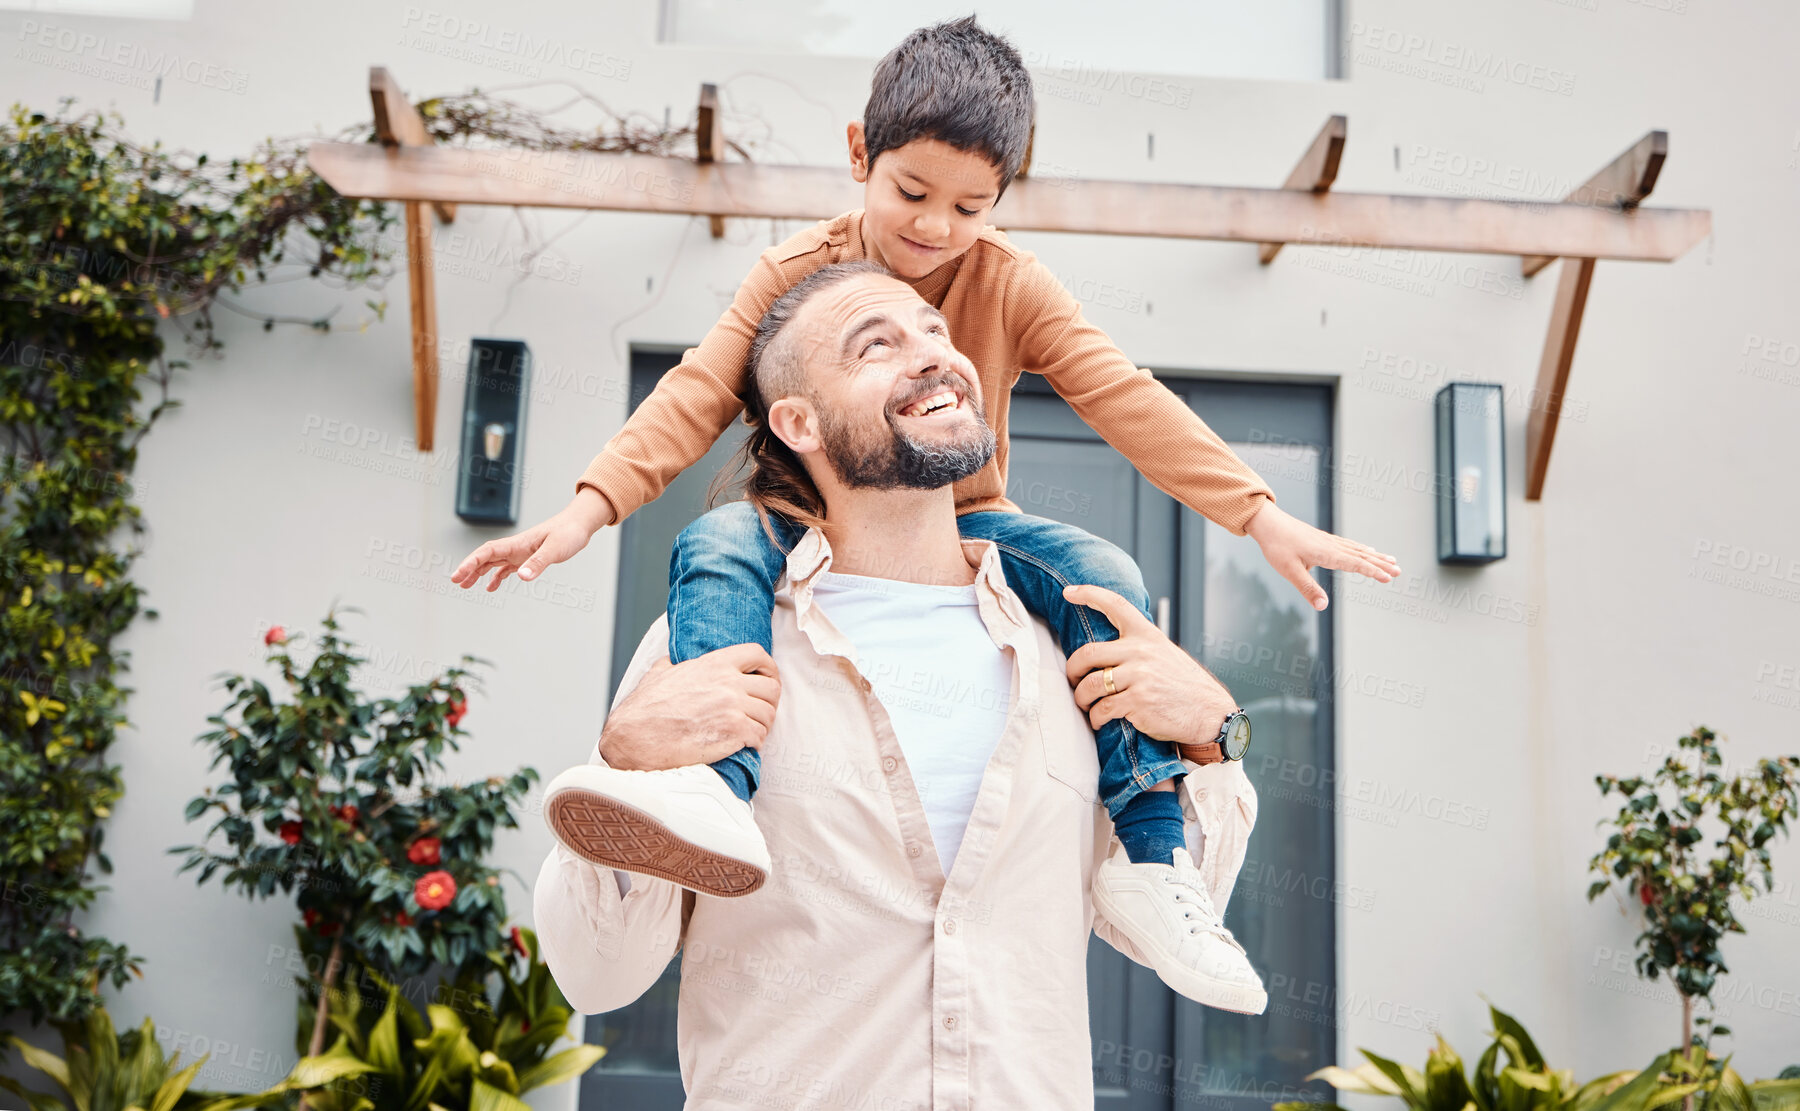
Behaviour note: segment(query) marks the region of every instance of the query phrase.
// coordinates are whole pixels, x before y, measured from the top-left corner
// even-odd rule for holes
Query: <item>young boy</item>
[[[1015,49],[968,17],[915,31],[877,65],[864,118],[847,128],[852,175],[865,185],[865,207],[823,222],[764,252],[721,321],[662,380],[580,478],[576,502],[542,526],[477,549],[452,575],[465,588],[495,569],[491,591],[514,569],[526,580],[580,550],[593,533],[657,497],[675,475],[699,459],[744,409],[746,355],[758,323],[776,297],[822,265],[860,258],[878,260],[945,314],[958,349],[976,366],[999,448],[985,469],[955,484],[960,533],[998,544],[1007,583],[1057,632],[1065,652],[1119,635],[1099,611],[1068,602],[1061,591],[1070,583],[1104,585],[1149,614],[1142,576],[1126,552],[1077,528],[1023,514],[1004,496],[1009,389],[1023,371],[1043,374],[1078,413],[1158,486],[1235,534],[1256,536],[1268,559],[1320,609],[1325,597],[1306,569],[1322,565],[1387,581],[1400,570],[1391,557],[1311,528],[1276,508],[1271,490],[1176,396],[1117,350],[1046,267],[988,224],[988,215],[1022,165],[1035,114],[1031,80]],[[770,611],[785,557],[747,502],[718,507],[687,526],[674,547],[668,615],[673,664],[738,643],[771,648]],[[1140,734],[1123,718],[1097,729],[1101,795],[1132,865],[1168,869],[1184,839],[1176,780],[1186,770],[1173,746]],[[753,885],[726,890],[672,859],[658,874],[705,894],[748,894],[768,872],[768,852],[754,833],[722,853],[758,875]],[[760,755],[750,747],[712,765],[720,775],[719,806],[747,806],[759,782]],[[613,866],[633,872],[644,857],[624,846]],[[789,547],[798,531],[776,519],[771,530]]]

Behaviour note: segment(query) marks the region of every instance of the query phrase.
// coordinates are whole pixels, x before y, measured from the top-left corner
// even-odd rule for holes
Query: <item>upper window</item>
[[[186,20],[192,18],[194,0],[0,0],[0,10],[9,10],[68,15],[86,15],[149,19]]]
[[[1127,93],[1125,74],[1157,74],[1205,77],[1319,80],[1337,76],[1337,0],[1137,0],[1126,19],[1097,19],[1092,0],[988,0],[977,11],[982,25],[1009,37],[1034,72],[1077,91]],[[971,13],[969,1],[927,0],[907,5],[869,5],[863,0],[768,0],[751,6],[732,0],[662,0],[658,37],[663,42],[879,59],[915,28]]]

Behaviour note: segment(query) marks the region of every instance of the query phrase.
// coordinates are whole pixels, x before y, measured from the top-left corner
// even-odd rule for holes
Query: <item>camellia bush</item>
[[[1715,733],[1703,725],[1679,739],[1677,747],[1650,776],[1596,776],[1602,797],[1617,793],[1622,803],[1618,813],[1600,824],[1614,828],[1603,850],[1592,858],[1589,870],[1603,874],[1587,890],[1590,901],[1612,888],[1623,889],[1629,905],[1641,907],[1645,929],[1637,936],[1637,974],[1652,981],[1667,972],[1682,1000],[1682,1049],[1696,1042],[1694,1011],[1697,1001],[1709,1005],[1718,976],[1729,971],[1719,946],[1727,933],[1746,931],[1730,903],[1734,896],[1749,900],[1772,889],[1770,842],[1783,833],[1800,802],[1800,756],[1759,759],[1752,769],[1727,778]],[[1729,1034],[1706,1015],[1701,1020],[1711,1034]]]
[[[331,994],[348,957],[401,978],[416,978],[435,966],[457,976],[491,967],[488,954],[509,945],[505,901],[496,871],[483,863],[499,828],[519,828],[511,807],[539,776],[530,768],[461,785],[439,781],[445,751],[454,750],[477,678],[466,666],[454,666],[394,697],[369,698],[352,686],[351,674],[364,660],[342,635],[335,611],[328,613],[310,661],[295,659],[293,638],[277,625],[264,638],[287,690],[278,698],[261,680],[233,674],[223,679],[232,699],[200,741],[210,746],[228,778],[186,804],[190,822],[214,814],[206,843],[171,849],[188,855],[181,871],[198,868],[201,884],[213,877],[251,897],[293,896],[301,915],[305,967],[318,973],[303,981],[316,1010],[310,1053],[321,1053]]]

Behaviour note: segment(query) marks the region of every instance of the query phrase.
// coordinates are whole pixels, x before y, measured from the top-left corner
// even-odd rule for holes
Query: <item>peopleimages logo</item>
[[[37,62],[54,64],[49,58],[28,52],[29,48],[56,51],[70,58],[88,59],[99,64],[117,66],[133,73],[162,78],[178,79],[195,85],[241,94],[247,92],[248,73],[159,48],[154,49],[126,40],[93,32],[26,19],[21,21],[18,40],[23,44],[14,56]]]
[[[1410,74],[1405,67],[1413,64],[1436,67],[1440,70],[1469,77],[1501,80],[1513,84],[1568,96],[1574,92],[1575,74],[1510,57],[1498,51],[1482,49],[1425,35],[1353,21],[1350,38],[1353,46],[1369,53],[1358,58],[1362,63]]]

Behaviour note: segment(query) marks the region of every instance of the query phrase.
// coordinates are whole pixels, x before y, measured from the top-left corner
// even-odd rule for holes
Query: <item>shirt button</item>
[[[957,1019],[955,1015],[948,1015],[943,1019],[943,1024],[946,1029],[954,1029],[957,1024]]]
[[[922,852],[921,846],[916,843],[907,844],[907,856],[916,858],[920,856]]]
[[[952,934],[956,933],[957,927],[957,921],[953,918],[946,918],[943,923],[943,929],[946,934]]]
[[[894,756],[887,756],[883,758],[882,763],[884,770],[891,772],[896,770],[898,761]]]

